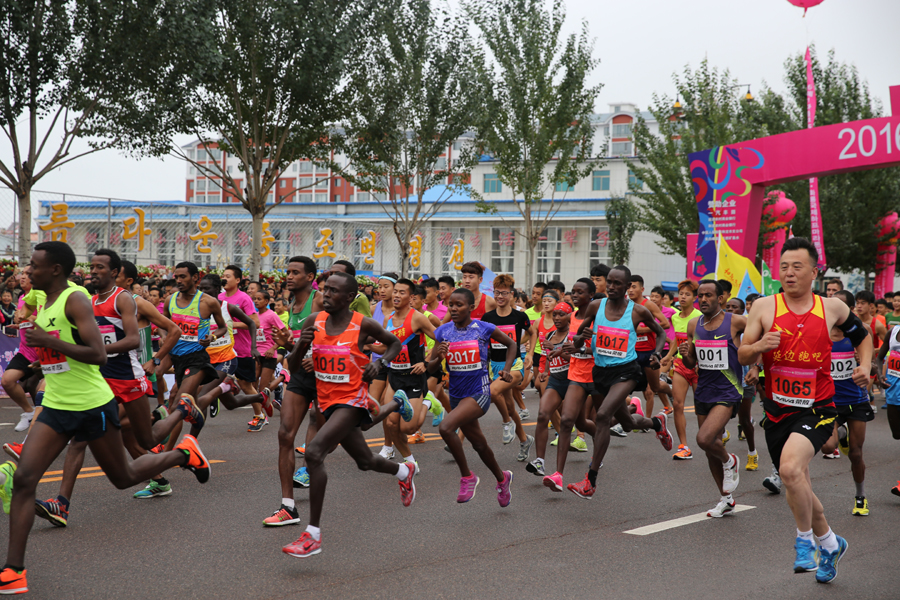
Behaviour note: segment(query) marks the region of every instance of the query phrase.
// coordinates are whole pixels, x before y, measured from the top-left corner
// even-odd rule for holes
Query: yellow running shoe
[[[758,454],[754,455],[748,455],[745,470],[750,471],[757,471],[759,465],[758,458]]]
[[[588,448],[586,443],[584,439],[578,436],[575,436],[570,443],[570,449],[580,452],[587,452]]]
[[[867,499],[864,497],[855,497],[855,505],[852,511],[852,515],[859,516],[868,516],[869,512]]]
[[[722,437],[722,441],[723,445],[728,444],[726,443],[730,440],[731,436],[730,432],[726,429],[725,428],[725,432]]]

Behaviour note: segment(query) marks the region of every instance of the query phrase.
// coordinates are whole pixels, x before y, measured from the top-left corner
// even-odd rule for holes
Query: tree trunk
[[[251,255],[249,261],[250,280],[258,281],[261,268],[261,264],[262,258],[261,254],[262,250],[263,224],[265,216],[264,206],[262,210],[252,213],[252,234]]]
[[[526,262],[526,275],[529,279],[529,281],[523,282],[526,284],[519,286],[524,290],[529,291],[533,285],[537,282],[536,247],[539,236],[528,235],[527,237],[529,249]]]
[[[20,268],[24,268],[30,261],[31,255],[31,226],[32,216],[30,200],[31,186],[24,186],[21,188],[22,194],[17,194],[18,204],[18,264]]]

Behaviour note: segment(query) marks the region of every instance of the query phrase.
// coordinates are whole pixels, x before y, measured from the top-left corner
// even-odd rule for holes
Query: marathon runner
[[[746,441],[748,446],[748,455],[745,470],[750,471],[758,471],[759,461],[758,453],[755,444],[755,429],[752,417],[752,408],[756,394],[756,387],[759,381],[759,364],[749,366],[743,366],[743,396],[738,413],[738,437],[739,441]],[[745,316],[745,301],[735,297],[728,300],[724,309],[731,314]]]
[[[877,375],[882,379],[885,390],[886,410],[893,439],[900,440],[900,326],[895,325],[891,329],[877,356]],[[900,480],[897,485],[890,490],[893,495],[900,496]],[[884,362],[886,357],[888,360],[885,371]]]
[[[638,326],[636,348],[638,362],[645,377],[638,384],[637,389],[645,395],[645,408],[647,415],[653,412],[654,396],[663,394],[671,396],[672,392],[670,386],[666,383],[659,380],[660,368],[653,369],[649,365],[652,353],[657,348],[656,335],[650,328]],[[657,305],[644,296],[644,279],[639,275],[632,275],[628,292],[629,299],[647,309],[662,327],[663,331],[661,335],[663,343],[659,348],[664,348],[667,341],[665,332],[671,325]]]
[[[854,370],[852,378],[857,385],[866,385],[871,368],[872,342],[860,319],[840,300],[812,294],[812,284],[817,274],[818,252],[806,238],[793,237],[783,245],[780,263],[780,279],[784,293],[757,299],[753,304],[739,352],[740,362],[745,365],[756,364],[761,354],[764,363],[766,392],[764,400],[766,419],[764,426],[770,456],[788,493],[788,500],[797,525],[795,572],[816,571],[816,581],[827,583],[836,578],[838,562],[847,550],[848,542],[833,533],[825,518],[823,506],[812,491],[809,474],[809,462],[830,437],[837,412],[833,403],[834,384],[830,374],[831,360],[831,328],[838,327],[859,353],[859,366]]]
[[[673,411],[672,415],[679,444],[677,452],[673,454],[673,460],[689,460],[693,458],[692,452],[687,443],[686,428],[686,420],[684,412],[684,406],[689,387],[696,394],[698,376],[696,368],[687,368],[684,364],[679,348],[683,343],[689,340],[687,332],[689,322],[694,319],[700,317],[702,313],[694,307],[698,286],[694,281],[687,279],[678,283],[678,294],[680,311],[672,315],[671,320],[675,337],[675,343],[671,344],[668,353],[661,362],[661,368],[662,372],[668,372],[674,360],[674,373],[672,387]]]

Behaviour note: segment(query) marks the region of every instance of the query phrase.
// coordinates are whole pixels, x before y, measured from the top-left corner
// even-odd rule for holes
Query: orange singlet
[[[350,323],[345,331],[335,336],[327,335],[325,323],[329,315],[323,310],[317,315],[315,323],[316,331],[312,346],[319,409],[324,413],[329,407],[342,404],[366,409],[370,409],[368,390],[368,385],[361,380],[363,372],[370,359],[359,350],[359,336],[363,315],[354,312]]]
[[[776,313],[770,331],[781,331],[781,341],[778,348],[762,355],[766,377],[764,405],[767,416],[771,421],[776,422],[805,408],[833,407],[834,385],[831,375],[831,350],[832,346],[821,297],[813,295],[814,305],[809,312],[799,315],[789,310],[783,295],[779,293],[776,298]]]
[[[594,363],[590,348],[591,344],[590,339],[585,342],[584,350],[577,352],[571,355],[569,364],[568,377],[570,381],[581,383],[593,383],[593,378],[592,371]],[[570,341],[574,338],[577,331],[583,320],[584,319],[577,319],[573,314],[570,319],[569,338]],[[590,333],[590,329],[586,328],[584,333]]]

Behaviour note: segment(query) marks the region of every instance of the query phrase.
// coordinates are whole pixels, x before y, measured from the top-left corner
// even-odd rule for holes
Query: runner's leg
[[[722,489],[724,477],[723,465],[729,461],[729,455],[726,451],[721,439],[722,431],[731,417],[732,407],[716,405],[711,408],[708,415],[697,415],[699,428],[697,436],[697,444],[706,453],[710,470],[719,492],[723,497],[729,494]]]
[[[309,408],[309,402],[305,397],[290,390],[285,390],[280,415],[280,421],[278,433],[278,470],[282,493],[282,498],[293,498],[293,475],[295,471],[296,463],[294,448],[295,439],[300,427]]]

